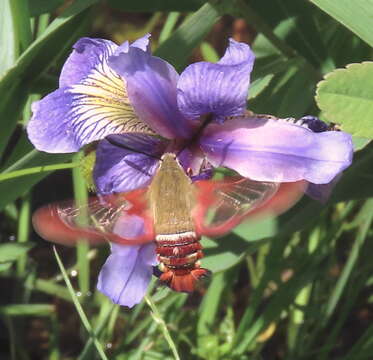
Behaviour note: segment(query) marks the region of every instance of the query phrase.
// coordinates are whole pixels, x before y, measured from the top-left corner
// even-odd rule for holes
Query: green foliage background
[[[9,359],[266,359],[329,359],[352,360],[373,358],[373,311],[372,307],[373,263],[370,258],[373,251],[373,148],[369,142],[373,135],[373,77],[372,48],[373,0],[271,0],[122,0],[1,0],[0,5],[0,112],[1,116],[0,153],[1,158],[0,189],[0,358]],[[206,291],[189,296],[152,285],[146,300],[132,310],[118,307],[94,290],[97,276],[108,249],[90,249],[83,243],[76,249],[59,248],[54,251],[32,231],[31,212],[41,204],[74,196],[83,203],[87,195],[84,180],[76,167],[81,155],[52,155],[35,151],[23,131],[31,113],[30,104],[57,87],[59,71],[74,42],[81,36],[109,37],[118,42],[134,39],[151,31],[154,54],[167,60],[181,71],[189,62],[199,60],[216,61],[226,46],[228,35],[240,36],[239,25],[244,29],[244,39],[251,42],[257,57],[248,104],[251,111],[284,117],[314,114],[327,121],[340,123],[343,130],[353,133],[356,149],[354,164],[345,172],[326,205],[305,198],[286,214],[253,224],[243,224],[223,239],[203,239],[206,255],[203,264],[215,272]]]

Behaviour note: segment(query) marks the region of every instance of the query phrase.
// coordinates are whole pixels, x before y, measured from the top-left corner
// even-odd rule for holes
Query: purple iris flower
[[[259,181],[290,182],[305,180],[314,186],[329,184],[351,163],[353,150],[350,134],[338,131],[327,131],[326,125],[314,118],[305,118],[300,122],[293,119],[277,119],[270,116],[246,115],[246,102],[251,74],[255,56],[248,45],[231,40],[223,57],[216,63],[200,62],[190,65],[179,75],[171,64],[150,54],[148,34],[130,45],[126,42],[120,47],[107,40],[83,38],[77,42],[61,73],[59,89],[44,98],[33,106],[33,116],[27,128],[29,137],[37,149],[49,152],[74,152],[90,142],[100,140],[97,150],[94,177],[99,194],[106,194],[130,191],[148,185],[156,171],[162,154],[166,152],[176,152],[181,163],[191,176],[204,176],[213,167],[226,167],[234,170],[244,177]],[[151,268],[156,262],[153,243],[142,246],[129,246],[112,245],[112,252],[100,273],[98,288],[115,302],[127,306],[132,306],[140,301],[144,295],[151,276]],[[141,218],[125,217],[115,227],[115,232],[121,236],[140,235],[143,230]]]

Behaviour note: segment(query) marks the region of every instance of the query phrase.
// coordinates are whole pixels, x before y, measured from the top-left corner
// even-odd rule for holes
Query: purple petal
[[[56,153],[69,152],[75,152],[85,145],[93,141],[102,139],[109,134],[128,132],[135,132],[154,133],[149,127],[137,118],[129,101],[123,79],[107,66],[107,59],[115,50],[113,43],[102,40],[85,38],[76,44],[76,49],[67,61],[61,76],[61,84],[70,84],[66,87],[62,87],[33,105],[33,116],[28,125],[28,132],[31,141],[38,150]],[[80,71],[76,70],[85,62]]]
[[[159,58],[152,56],[147,52],[135,47],[131,47],[128,52],[122,52],[109,58],[109,65],[126,80],[128,93],[131,103],[140,119],[147,123],[155,132],[167,138],[184,137],[189,137],[191,130],[188,124],[179,111],[177,106],[176,93],[176,86],[179,76],[173,67],[165,61]]]
[[[126,246],[113,244],[111,249],[112,253],[106,261],[100,272],[97,286],[98,290],[106,295],[115,303],[124,306],[132,307],[140,302],[146,293],[148,285],[151,279],[152,273],[152,265],[156,263],[155,244],[151,243],[146,245]]]
[[[90,38],[80,38],[73,46],[73,51],[66,61],[61,72],[59,86],[62,87],[76,84],[89,75],[92,70],[100,66],[115,50],[118,46],[116,44],[109,40]]]
[[[194,120],[199,118],[202,114],[212,113],[216,116],[215,120],[219,122],[223,122],[226,116],[242,115],[246,108],[246,102],[250,80],[250,76],[255,58],[253,53],[247,44],[237,42],[230,38],[230,43],[225,54],[219,62],[215,64],[206,62],[201,62],[189,65],[181,75],[178,84],[178,105],[180,110],[186,118]]]
[[[68,88],[61,88],[48,95],[41,100],[32,104],[33,115],[27,126],[27,132],[29,138],[37,150],[53,153],[66,153],[78,151],[80,147],[72,133],[72,116],[71,112],[73,100],[73,96],[68,90]]]
[[[66,61],[62,69],[59,82],[59,86],[62,87],[76,84],[88,76],[92,70],[99,68],[103,63],[107,63],[107,58],[116,52],[127,52],[130,46],[128,40],[119,46],[110,40],[91,38],[84,37],[78,40],[73,46],[73,51]],[[146,51],[148,47],[150,34],[147,34],[135,41],[130,45]]]
[[[238,172],[243,176],[258,181],[289,182],[304,180],[317,184],[329,183],[333,178],[351,164],[353,151],[351,136],[347,133],[330,131],[318,133],[313,132],[307,128],[281,121],[256,117],[247,117],[249,118],[231,120],[222,125],[211,124],[206,129],[205,133],[200,140],[201,146],[209,161],[215,166],[225,166]]]
[[[152,266],[156,265],[157,263],[154,243],[143,245],[126,246],[112,243],[111,246],[111,254],[106,261],[100,272],[97,286],[98,290],[105,294],[115,303],[125,306],[131,307],[140,302],[145,294],[152,275]],[[134,237],[144,234],[144,222],[142,218],[135,215],[124,214],[117,222],[114,227],[114,233],[124,237]]]
[[[118,55],[122,52],[126,53],[127,52],[128,52],[130,46],[139,48],[140,49],[148,52],[150,51],[149,40],[151,34],[148,33],[135,41],[130,45],[128,41],[126,41],[117,48],[114,54],[114,55]]]
[[[94,170],[94,177],[99,193],[104,194],[109,194],[115,192],[126,192],[143,187],[149,184],[158,166],[159,159],[164,150],[167,143],[156,137],[143,134],[124,134],[122,135],[113,135],[109,136],[99,144],[96,154],[96,162]]]
[[[131,239],[144,234],[144,220],[141,216],[124,214],[116,221],[113,230],[114,233],[124,238]],[[112,249],[117,247],[118,251],[114,251],[117,253],[121,249],[127,248],[125,247],[126,246],[113,244]]]

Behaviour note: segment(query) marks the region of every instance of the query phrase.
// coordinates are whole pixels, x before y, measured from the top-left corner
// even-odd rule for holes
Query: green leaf
[[[16,41],[16,35],[13,29],[13,21],[10,6],[10,0],[4,0],[0,2],[0,42],[1,46],[0,59],[0,77],[15,63],[18,53],[18,47]]]
[[[220,58],[216,51],[210,43],[206,42],[202,42],[201,47],[200,45],[200,50],[203,57],[204,61],[213,62],[213,63],[218,62],[219,58]]]
[[[11,304],[13,305],[0,306],[0,315],[13,316],[49,316],[55,313],[55,306],[48,304]]]
[[[66,272],[66,270],[59,256],[55,247],[53,245],[53,250],[59,267],[67,287],[72,299],[74,305],[77,311],[82,323],[93,342],[99,355],[102,360],[109,360],[105,354],[103,347],[99,341],[95,332],[92,328],[90,323],[80,303],[73,287]]]
[[[261,17],[263,22],[267,22],[274,30],[274,34],[293,48],[296,52],[297,56],[302,55],[304,58],[315,66],[317,66],[322,62],[326,55],[326,51],[322,40],[325,34],[320,32],[316,24],[316,13],[320,11],[312,6],[312,5],[305,1],[281,0],[273,0],[269,8],[267,3],[260,0],[252,0],[248,3]],[[261,38],[264,35],[260,34]]]
[[[270,83],[274,76],[274,74],[268,74],[263,77],[255,80],[250,84],[248,101],[249,100],[255,98],[262,93],[265,89]]]
[[[10,179],[0,182],[0,192],[2,195],[0,198],[0,209],[4,208],[9,203],[13,201],[28,191],[32,187],[42,179],[51,173],[42,171],[38,173]],[[71,158],[71,154],[49,154],[35,150],[32,150],[20,159],[14,164],[3,171],[4,174],[19,170],[40,166],[46,166],[51,165],[69,160]]]
[[[4,263],[0,263],[0,272],[3,272],[9,270],[11,268],[12,264],[11,262],[8,262]]]
[[[187,62],[188,57],[208,33],[214,24],[217,22],[221,15],[220,10],[215,2],[206,4],[191,16],[187,18],[181,26],[168,38],[160,46],[155,52],[155,55],[168,61],[174,65],[178,69],[182,69]]]
[[[327,75],[324,80],[319,83],[317,89],[316,101],[323,112],[327,120],[340,124],[344,130],[356,136],[371,138],[373,137],[373,122],[372,118],[373,110],[373,62],[365,62],[358,64],[350,64],[344,69],[338,69]]]
[[[359,137],[353,136],[353,144],[354,150],[355,152],[362,149],[366,146],[371,142],[371,139],[368,139],[363,137]]]
[[[276,69],[271,69],[271,67],[267,67],[265,62],[261,62],[261,69],[256,69],[257,73],[265,73],[265,68],[269,74],[276,74],[271,80],[271,86],[267,86],[262,89],[256,98],[250,100],[249,106],[252,111],[261,114],[273,114],[279,117],[299,117],[305,114],[313,103],[314,81],[311,74],[307,71],[304,63],[300,60],[291,61],[287,62],[287,67],[282,72],[277,73]],[[280,69],[284,62],[278,61],[277,65]]]
[[[371,46],[373,46],[373,34],[372,30],[373,8],[373,1],[371,0],[360,1],[342,0],[334,1],[336,0],[309,0],[352,31]]]
[[[35,244],[29,243],[23,243],[9,242],[0,245],[0,263],[4,263],[14,261],[18,259],[20,257],[28,252],[34,245]]]
[[[235,266],[249,253],[256,251],[266,240],[258,241],[259,239],[263,239],[263,236],[255,238],[256,242],[251,244],[249,243],[243,238],[233,233],[231,233],[217,239],[211,239],[203,236],[201,243],[204,249],[205,256],[202,260],[202,266],[210,270],[215,273],[226,270]]]
[[[29,6],[30,16],[34,17],[46,13],[48,13],[54,10],[58,7],[62,5],[64,1],[62,0],[28,0],[29,4]]]
[[[10,4],[11,4],[12,15],[13,21],[13,30],[16,36],[16,41],[19,48],[19,54],[23,53],[32,41],[32,34],[29,13],[28,5],[27,1],[21,0],[11,0]]]
[[[127,1],[119,0],[108,0],[109,6],[118,9],[125,11],[140,12],[170,11],[187,12],[191,11],[195,11],[207,1],[205,0],[177,0],[179,1],[171,0],[125,0]]]

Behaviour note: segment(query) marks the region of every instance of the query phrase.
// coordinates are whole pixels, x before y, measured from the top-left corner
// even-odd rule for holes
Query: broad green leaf
[[[4,263],[17,260],[19,257],[27,253],[34,245],[35,244],[29,243],[25,243],[10,242],[6,243],[0,244],[0,263]]]
[[[125,0],[127,1],[119,0],[108,0],[109,6],[118,9],[125,11],[142,12],[169,11],[175,11],[182,12],[195,11],[207,1],[205,0],[177,0],[179,1],[171,0]]]
[[[316,101],[323,112],[327,120],[340,124],[344,130],[356,136],[371,138],[373,137],[373,62],[364,62],[359,64],[350,64],[344,69],[338,69],[327,75],[324,80],[319,83],[317,89]]]
[[[10,305],[0,306],[0,315],[13,316],[49,316],[55,313],[55,306],[48,304],[14,304]]]
[[[373,34],[372,30],[373,8],[373,1],[371,0],[358,1],[344,0],[309,0],[352,31],[371,46],[373,46]]]
[[[30,16],[37,16],[42,14],[51,12],[52,11],[63,4],[64,0],[28,0],[29,6]]]

